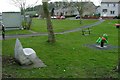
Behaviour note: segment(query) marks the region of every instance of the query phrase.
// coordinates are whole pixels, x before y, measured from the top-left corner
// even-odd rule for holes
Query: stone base
[[[37,68],[46,67],[46,65],[37,57],[36,57],[33,62],[33,64],[29,65],[25,65],[21,67],[23,68],[29,69],[33,68]]]
[[[102,47],[100,45],[96,44],[86,44],[84,45],[90,48],[101,50],[109,50],[117,48],[120,48],[120,47],[116,46],[114,46],[106,44]]]
[[[101,48],[107,48],[109,46],[105,46],[101,47],[100,45],[96,45],[96,47]]]

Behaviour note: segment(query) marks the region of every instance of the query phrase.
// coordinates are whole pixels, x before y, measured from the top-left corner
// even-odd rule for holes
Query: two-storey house
[[[119,16],[120,14],[120,0],[102,0],[101,4],[101,8],[100,11],[101,17],[112,17],[110,18],[117,16]]]
[[[61,7],[57,8],[56,7],[54,13],[55,11],[55,15],[60,15],[61,13],[65,16],[76,15],[80,14],[79,13],[77,9],[77,5],[76,7],[77,3],[78,2],[73,2],[70,6],[66,6],[62,5]],[[88,15],[92,15],[95,14],[96,8],[96,7],[93,2],[85,1],[87,2],[82,2],[83,6],[83,12],[82,16]],[[80,3],[79,4],[80,6]]]

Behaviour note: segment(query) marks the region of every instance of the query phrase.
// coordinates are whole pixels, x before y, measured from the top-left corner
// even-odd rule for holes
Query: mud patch
[[[2,78],[14,78],[14,75],[13,77],[14,74],[8,74],[4,72],[3,74],[2,72]]]
[[[85,46],[93,49],[102,50],[109,50],[113,49],[120,48],[120,45],[119,47],[117,46],[116,46],[105,44],[104,47],[100,47],[99,45],[95,44],[85,44]]]
[[[2,56],[2,68],[8,67],[7,66],[9,67],[14,65],[18,65],[15,61],[15,59],[13,57],[9,56]],[[2,78],[14,78],[15,77],[15,73],[13,73],[15,72],[9,73],[5,70],[6,71],[2,71]],[[3,70],[4,70],[5,69],[3,69]]]
[[[2,56],[2,66],[5,67],[3,66],[7,64],[8,65],[13,65],[17,64],[15,60],[16,59],[10,56]]]

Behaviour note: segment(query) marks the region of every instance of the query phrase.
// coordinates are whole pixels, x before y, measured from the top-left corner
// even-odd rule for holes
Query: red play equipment
[[[116,28],[119,28],[120,26],[120,24],[115,24]]]

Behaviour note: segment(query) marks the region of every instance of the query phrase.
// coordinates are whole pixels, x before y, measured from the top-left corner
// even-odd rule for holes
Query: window
[[[106,5],[109,7],[109,4]]]
[[[107,12],[107,9],[103,9],[103,12]]]
[[[57,11],[57,16],[59,14]]]
[[[110,11],[110,14],[115,14],[115,11]]]
[[[114,7],[117,5],[113,4],[113,8]]]
[[[67,12],[64,13],[67,15]]]

